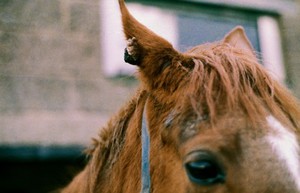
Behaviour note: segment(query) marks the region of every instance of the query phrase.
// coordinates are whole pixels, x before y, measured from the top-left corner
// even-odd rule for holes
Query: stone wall
[[[287,67],[287,75],[290,86],[294,93],[300,98],[300,0],[296,0],[297,5],[296,9],[296,13],[290,14],[287,13],[282,19],[282,26],[283,40],[285,56]]]
[[[100,57],[101,53],[100,46],[99,0],[0,0],[0,7],[0,126],[0,144],[37,144],[41,145],[62,144],[87,144],[91,137],[96,135],[99,128],[112,113],[116,111],[127,98],[135,87],[135,83],[128,79],[114,80],[105,78],[101,70]]]

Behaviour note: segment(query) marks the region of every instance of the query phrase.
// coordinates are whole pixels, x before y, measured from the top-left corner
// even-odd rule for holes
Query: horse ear
[[[255,57],[255,52],[253,47],[248,38],[243,27],[241,26],[237,26],[230,32],[226,35],[223,41],[225,43],[227,43],[234,47],[242,49],[250,54],[254,55]]]
[[[185,56],[175,50],[172,45],[168,41],[161,37],[157,35],[149,29],[135,19],[129,12],[123,0],[119,0],[119,2],[122,18],[123,28],[125,36],[127,40],[127,47],[125,50],[125,54],[124,56],[125,62],[138,66],[140,70],[139,74],[142,81],[149,85],[158,85],[158,82],[162,83],[161,79],[161,75],[167,67],[177,63],[186,60]],[[154,86],[150,87],[154,89]]]
[[[159,47],[163,47],[172,48],[172,46],[168,41],[161,37],[157,35],[149,29],[135,19],[129,12],[124,2],[124,0],[119,0],[119,3],[122,17],[123,29],[127,40],[130,39],[135,38],[138,42],[141,47],[148,50],[153,49],[155,49]]]

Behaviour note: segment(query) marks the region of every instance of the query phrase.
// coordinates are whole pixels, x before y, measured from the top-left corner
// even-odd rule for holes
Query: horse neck
[[[136,100],[133,105],[134,105],[134,110],[131,115],[128,119],[128,122],[121,128],[114,128],[110,133],[116,133],[120,132],[120,129],[122,130],[123,135],[118,135],[118,138],[110,139],[110,150],[103,153],[99,156],[103,156],[101,161],[103,166],[98,166],[93,173],[94,176],[97,175],[97,178],[94,177],[94,184],[91,192],[108,192],[112,193],[123,192],[135,192],[140,189],[141,163],[141,122],[145,101],[146,100],[145,93],[142,93]],[[94,167],[95,164],[99,165],[99,160],[93,160],[89,163],[90,167]],[[120,116],[116,119],[123,119]],[[114,138],[111,134],[110,138]],[[102,152],[101,148],[97,148]],[[118,129],[118,131],[112,131]]]
[[[140,192],[141,186],[141,148],[142,144],[141,133],[143,115],[147,122],[147,128],[150,134],[150,168],[152,189],[154,185],[161,184],[161,182],[166,180],[167,176],[164,171],[166,171],[164,164],[170,158],[170,162],[174,162],[174,158],[168,157],[168,152],[161,152],[170,149],[168,148],[162,148],[162,144],[159,126],[162,120],[161,113],[158,117],[158,112],[155,106],[156,102],[146,94],[141,96],[132,115],[128,124],[124,138],[125,140],[122,148],[115,162],[110,169],[105,169],[105,172],[101,171],[104,175],[98,180],[97,185],[99,192],[108,192],[112,193],[127,192],[129,193]],[[168,186],[159,187],[163,193],[163,188],[168,187]],[[144,113],[144,109],[146,109],[145,114]],[[172,183],[172,180],[168,181]]]
[[[100,139],[96,141],[93,151],[91,153],[91,159],[86,167],[63,191],[64,193],[73,192],[87,192],[94,193],[98,192],[107,193],[113,193],[126,192],[130,193],[139,192],[141,187],[141,125],[144,108],[147,100],[147,110],[148,128],[150,132],[151,144],[150,160],[151,168],[151,184],[160,184],[161,182],[166,180],[166,175],[162,175],[165,169],[162,163],[170,159],[169,163],[175,161],[167,156],[162,157],[159,155],[168,155],[168,153],[160,151],[161,142],[157,125],[161,124],[161,116],[157,116],[154,106],[154,101],[148,99],[147,93],[143,91],[137,94],[117,115],[117,116],[111,119],[106,127],[101,130]],[[169,186],[162,186],[161,191],[165,187]]]

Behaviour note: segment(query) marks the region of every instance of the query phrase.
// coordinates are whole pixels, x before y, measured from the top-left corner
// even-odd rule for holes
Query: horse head
[[[220,41],[214,43],[197,46],[183,53],[179,52],[166,40],[159,36],[137,21],[129,12],[123,0],[119,0],[127,46],[124,57],[126,62],[137,66],[141,87],[134,98],[101,130],[100,137],[96,141],[90,154],[91,159],[84,171],[66,188],[65,192],[105,192],[118,192],[193,193],[294,193],[300,192],[300,160],[299,156],[300,118],[300,108],[298,102],[287,89],[271,77],[259,62],[251,45],[242,27],[237,27],[230,32]]]
[[[272,78],[259,63],[251,44],[242,27],[237,27],[227,34],[222,41],[211,44],[197,46],[184,53],[179,52],[173,48],[171,44],[145,27],[132,17],[121,0],[120,4],[124,31],[128,43],[126,55],[130,59],[128,62],[138,66],[141,81],[148,93],[147,111],[148,127],[151,136],[160,136],[158,140],[154,139],[151,145],[162,149],[150,151],[155,158],[150,159],[158,165],[163,165],[164,172],[160,173],[153,168],[153,185],[164,183],[159,187],[154,187],[157,192],[160,188],[167,192],[247,192],[251,193],[266,192],[300,192],[299,131],[299,107],[297,102],[291,94]]]

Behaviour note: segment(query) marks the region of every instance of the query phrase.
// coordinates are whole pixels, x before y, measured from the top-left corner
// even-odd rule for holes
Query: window
[[[131,1],[127,5],[131,13],[142,23],[161,36],[165,38],[173,44],[179,51],[185,51],[190,48],[199,44],[221,40],[231,29],[238,25],[242,25],[246,32],[255,49],[263,60],[265,65],[273,74],[277,79],[283,82],[285,78],[285,73],[282,54],[280,36],[277,20],[277,15],[273,13],[260,10],[250,9],[242,9],[235,6],[221,5],[217,3],[201,3],[194,1],[166,1]],[[102,0],[101,9],[102,26],[103,32],[102,37],[102,57],[104,73],[109,77],[121,75],[132,75],[135,70],[133,66],[124,64],[122,58],[125,45],[125,41],[122,33],[119,9],[116,1]]]

